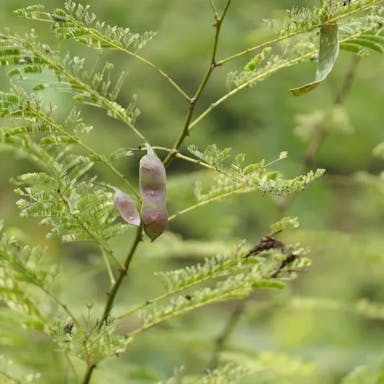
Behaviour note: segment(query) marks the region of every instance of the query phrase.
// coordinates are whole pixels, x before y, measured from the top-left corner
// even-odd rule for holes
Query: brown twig
[[[217,12],[214,12],[215,22],[214,24],[215,30],[214,40],[213,45],[211,59],[207,70],[195,93],[193,97],[189,99],[189,106],[186,118],[182,129],[177,139],[172,148],[172,151],[168,153],[168,154],[164,160],[164,165],[167,166],[171,163],[176,156],[178,150],[181,146],[188,135],[189,135],[190,125],[196,105],[202,94],[210,78],[212,73],[218,65],[216,61],[217,51],[220,33],[222,24],[229,8],[231,0],[227,0],[227,2],[221,15],[218,15]]]
[[[109,316],[112,310],[114,301],[121,285],[127,273],[134,255],[140,242],[142,239],[142,227],[141,225],[137,228],[136,235],[126,258],[121,269],[119,270],[119,274],[115,282],[112,287],[108,293],[108,298],[105,305],[103,314],[97,326],[99,331],[103,325],[107,323]],[[89,364],[84,376],[82,384],[87,384],[90,382],[93,372],[96,368],[97,364],[93,362],[92,364]]]

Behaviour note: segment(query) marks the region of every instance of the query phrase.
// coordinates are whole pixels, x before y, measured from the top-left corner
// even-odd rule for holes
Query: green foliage
[[[4,304],[23,315],[25,323],[38,329],[44,329],[48,326],[47,319],[40,309],[40,304],[37,300],[32,287],[38,288],[51,295],[51,286],[53,282],[57,277],[57,268],[48,264],[44,259],[45,253],[40,247],[30,247],[21,243],[13,237],[3,233],[1,237],[0,248],[0,297]]]
[[[183,374],[183,369],[179,369],[175,374],[175,376],[166,381],[162,381],[157,384],[192,384],[198,382],[203,384],[228,383],[237,383],[242,377],[248,376],[252,374],[252,370],[248,368],[232,363],[223,366],[217,369],[208,372],[198,377],[194,376],[193,377]]]
[[[358,367],[352,372],[348,375],[342,380],[342,384],[370,384],[379,383],[384,380],[383,369],[383,364],[382,360],[372,364]]]
[[[263,160],[261,162],[245,165],[245,154],[238,154],[230,161],[230,148],[220,150],[214,145],[209,147],[203,152],[197,150],[194,146],[190,146],[189,151],[201,160],[207,165],[218,172],[218,176],[210,180],[210,189],[206,192],[202,192],[200,184],[197,184],[195,191],[199,205],[224,198],[234,194],[250,192],[256,190],[264,194],[281,195],[288,195],[306,189],[309,184],[321,176],[326,170],[318,168],[315,172],[311,171],[304,175],[301,175],[291,179],[285,179],[280,172],[272,171],[268,171],[267,166],[288,156],[286,152],[282,152],[278,159],[268,164]]]
[[[223,59],[218,58],[221,28],[230,8],[238,6],[226,0],[222,7],[210,0],[215,30],[209,64],[194,92],[190,94],[186,85],[181,86],[164,70],[138,53],[154,36],[153,32],[135,33],[129,28],[113,26],[99,20],[89,7],[69,0],[61,7],[48,12],[43,5],[31,5],[14,12],[26,20],[48,22],[58,41],[72,40],[102,54],[107,50],[116,50],[153,70],[186,102],[185,119],[171,147],[156,147],[152,142],[166,137],[167,130],[145,131],[135,125],[153,125],[151,118],[136,120],[140,114],[136,96],[124,92],[127,71],[115,72],[112,54],[92,64],[93,56],[88,52],[62,53],[44,42],[34,30],[21,34],[7,31],[0,33],[0,66],[7,70],[11,89],[0,92],[0,147],[16,152],[29,162],[10,181],[18,198],[16,204],[23,222],[44,224],[49,230],[34,229],[33,234],[47,235],[49,247],[29,246],[13,234],[12,223],[2,233],[0,240],[0,325],[12,322],[45,339],[41,343],[54,355],[64,374],[53,379],[59,382],[89,384],[103,362],[141,344],[141,335],[151,328],[171,338],[181,321],[201,327],[201,340],[197,340],[201,360],[206,361],[213,327],[204,331],[204,322],[191,320],[202,307],[215,303],[209,322],[217,323],[219,311],[237,305],[216,341],[208,369],[180,370],[164,384],[181,383],[277,383],[315,382],[316,373],[313,364],[265,349],[265,343],[253,349],[226,345],[247,304],[255,301],[273,311],[273,291],[279,289],[289,295],[288,282],[308,270],[310,263],[307,246],[312,237],[307,233],[300,242],[294,241],[299,223],[298,218],[286,216],[286,211],[294,208],[294,199],[323,175],[326,170],[312,166],[324,136],[330,133],[353,133],[351,119],[342,102],[351,82],[352,70],[330,108],[297,114],[296,133],[308,146],[304,162],[288,163],[287,145],[275,160],[268,162],[260,155],[256,162],[247,163],[245,150],[235,155],[219,137],[201,136],[199,144],[189,144],[190,157],[180,150],[198,124],[215,109],[239,92],[269,78],[274,73],[308,60],[318,60],[315,81],[290,91],[296,95],[308,93],[332,74],[341,48],[363,57],[372,52],[384,52],[384,6],[382,0],[324,1],[317,7],[294,8],[269,23],[273,33],[272,39],[247,48]],[[153,246],[142,234],[153,221],[133,228],[122,221],[113,202],[113,191],[123,190],[133,196],[135,206],[143,208],[146,202],[138,191],[139,161],[135,152],[152,147],[166,153],[165,160],[155,159],[163,170],[174,161],[188,162],[169,169],[161,181],[164,188],[173,184],[178,196],[168,203],[170,213],[168,231]],[[383,320],[383,306],[379,300],[359,299],[348,304],[326,299],[308,297],[287,301],[291,309],[332,310],[377,320]],[[254,220],[253,204],[249,212],[238,204],[230,208],[236,221],[228,231],[220,215],[210,215],[211,202],[252,192],[267,198],[277,212],[275,221],[262,208]],[[114,148],[106,147],[93,128],[99,115],[90,115],[88,106],[99,108],[130,130],[129,135],[117,136]],[[213,101],[204,95],[214,70],[253,52],[253,56],[227,76],[227,91],[223,83],[217,87]],[[10,369],[8,362],[0,362],[0,381],[7,383],[31,382],[39,380],[38,369]],[[344,384],[381,381],[380,367],[364,367],[356,370],[344,379]],[[361,171],[352,181],[382,197],[384,193],[382,176]],[[334,232],[317,239],[317,244],[337,244],[337,250],[349,256],[354,250],[352,241]],[[219,239],[188,239],[188,225],[194,225],[202,233],[211,225]],[[56,90],[70,94],[77,105],[65,110],[52,94]],[[150,169],[141,182],[153,197],[157,192]],[[204,206],[195,222],[182,221],[182,215]],[[309,208],[317,223],[317,203],[331,212],[330,203],[319,200]],[[83,270],[80,284],[72,286],[72,268]],[[241,239],[244,233],[259,238],[251,244]],[[383,158],[383,143],[373,150],[375,156]],[[74,288],[78,304],[66,303]],[[7,335],[0,338],[7,346],[17,342]],[[148,382],[159,382],[165,374],[153,374]],[[152,100],[143,100],[141,108],[148,113]],[[144,347],[149,357],[157,341],[154,337],[149,348]],[[140,362],[141,382],[145,379],[145,362]],[[54,258],[55,254],[64,271],[59,274]],[[123,381],[136,376],[128,369]],[[355,254],[362,255],[367,247],[359,246]],[[281,161],[281,172],[270,167]],[[201,171],[191,172],[189,166],[202,167]],[[42,382],[53,382],[42,373]],[[312,186],[321,190],[323,183]],[[185,204],[180,210],[177,200]],[[127,279],[128,289],[122,290]],[[258,230],[252,230],[257,220]]]
[[[90,9],[89,5],[85,6],[70,0],[65,2],[65,9],[56,9],[50,13],[44,11],[44,6],[40,5],[32,6],[16,10],[15,15],[33,20],[45,21],[53,24],[53,28],[58,39],[72,39],[80,43],[96,49],[111,48],[137,51],[143,48],[155,35],[153,32],[146,32],[141,35],[137,33],[133,33],[129,28],[118,27],[108,25],[104,22],[98,21],[96,16]]]
[[[321,129],[328,133],[340,133],[345,135],[349,135],[353,134],[354,130],[347,111],[344,106],[336,105],[329,110],[317,110],[304,114],[298,114],[296,117],[296,122],[297,124],[294,130],[295,135],[299,137],[302,141],[309,142],[317,130]]]
[[[379,144],[374,148],[373,153],[376,156],[384,159],[384,142]]]
[[[323,81],[330,73],[338,57],[339,47],[362,55],[367,53],[371,50],[382,52],[382,37],[384,21],[384,8],[380,1],[352,1],[348,6],[342,6],[341,2],[331,2],[338,4],[328,7],[330,2],[324,1],[323,7],[314,10],[304,9],[294,9],[289,14],[289,19],[281,25],[271,23],[278,37],[270,42],[274,44],[280,43],[281,48],[272,50],[271,46],[260,45],[252,48],[252,52],[256,48],[262,50],[246,64],[243,71],[231,72],[228,76],[227,83],[228,87],[242,88],[246,86],[251,86],[266,79],[273,73],[284,68],[290,67],[306,60],[317,58],[319,62],[315,82],[291,90],[293,94],[298,95],[312,90]],[[366,9],[375,8],[375,12],[365,14],[365,16],[343,20],[360,7]],[[317,29],[320,29],[320,43],[317,43]],[[299,33],[301,38],[296,37]]]
[[[2,383],[5,384],[34,383],[38,381],[40,377],[40,374],[37,373],[17,374],[13,372],[19,370],[15,366],[14,362],[8,360],[2,355],[0,355],[0,378]]]

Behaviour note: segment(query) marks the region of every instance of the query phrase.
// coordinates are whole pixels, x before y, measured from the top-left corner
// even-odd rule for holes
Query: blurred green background
[[[313,167],[327,168],[327,174],[295,197],[283,214],[300,217],[301,229],[283,235],[286,242],[300,242],[311,249],[312,267],[281,292],[265,292],[253,298],[228,343],[227,351],[240,353],[252,358],[262,351],[284,354],[313,365],[282,379],[272,374],[262,374],[243,383],[337,383],[354,367],[374,360],[383,354],[384,314],[368,318],[358,314],[363,299],[384,303],[384,186],[366,174],[378,175],[383,168],[383,162],[372,155],[372,149],[383,139],[384,56],[375,53],[359,62],[353,86],[336,119],[330,122],[330,131],[320,148]],[[231,146],[234,153],[245,152],[248,161],[273,160],[283,151],[289,151],[289,157],[275,166],[290,178],[302,172],[304,155],[308,144],[295,135],[298,125],[308,128],[314,115],[333,111],[335,97],[353,60],[353,54],[342,52],[331,77],[314,92],[299,98],[293,97],[287,90],[311,80],[317,64],[305,63],[280,72],[234,97],[218,108],[196,128],[185,143],[203,147],[214,142],[220,147]],[[191,263],[234,245],[241,238],[255,245],[279,215],[279,200],[254,193],[235,197],[194,211],[172,222],[167,233],[152,246],[147,243],[138,253],[117,302],[116,313],[153,296],[161,289],[160,282],[153,278],[153,272]],[[208,64],[213,34],[212,17],[208,1],[109,0],[108,2],[88,1],[99,18],[113,25],[129,26],[133,31],[157,30],[157,36],[141,53],[171,74],[190,94],[195,90]],[[216,338],[220,333],[235,304],[235,302],[203,309],[139,336],[121,357],[104,362],[95,374],[95,383],[152,383],[172,375],[174,368],[183,365],[187,372],[197,373],[204,370],[211,356]],[[46,229],[31,220],[20,220],[15,204],[17,199],[8,180],[22,172],[34,170],[35,166],[1,147],[0,156],[0,215],[8,228],[29,241],[49,246],[49,256],[62,267],[62,298],[82,314],[91,302],[93,316],[100,312],[105,295],[107,280],[103,262],[96,249],[87,244],[63,245],[58,240],[46,241]],[[182,126],[187,108],[186,104],[172,88],[152,70],[116,52],[108,52],[99,57],[87,48],[64,41],[58,45],[63,54],[67,50],[87,58],[91,68],[96,59],[113,61],[116,73],[123,69],[130,73],[119,100],[124,105],[136,94],[141,113],[136,124],[152,144],[170,147]],[[22,365],[25,369],[42,372],[41,383],[67,383],[65,362],[46,337],[25,330],[3,317],[0,324],[0,353]],[[239,0],[233,3],[223,27],[219,48],[219,59],[263,40],[268,34],[263,19],[280,15],[286,7],[312,5],[312,1]],[[84,118],[96,127],[87,139],[89,144],[103,154],[122,146],[133,147],[139,144],[127,129],[98,110],[83,108]],[[194,181],[200,176],[199,169],[176,160],[169,169],[169,209],[171,214],[193,202]],[[0,25],[21,32],[34,27],[42,40],[56,47],[57,42],[47,26],[16,18],[11,11],[35,3],[21,0],[1,0]],[[217,69],[198,106],[198,111],[224,93],[226,73],[244,66],[246,58]],[[49,89],[47,95],[57,107],[63,120],[73,104],[69,96]],[[138,155],[119,164],[120,169],[137,181]],[[116,247],[123,256],[131,239],[125,236],[115,240]],[[110,183],[116,181],[105,168],[99,167],[100,179]],[[10,86],[3,69],[0,75],[1,90],[7,91]],[[39,1],[50,9],[63,6],[63,1]]]

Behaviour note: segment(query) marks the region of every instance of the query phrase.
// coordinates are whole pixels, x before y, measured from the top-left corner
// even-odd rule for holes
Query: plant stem
[[[190,99],[189,95],[163,70],[152,62],[138,54],[123,47],[118,44],[114,43],[113,40],[108,39],[107,37],[95,29],[89,27],[89,31],[97,37],[101,41],[103,41],[108,44],[115,49],[132,57],[133,57],[149,67],[154,69],[164,78],[168,81],[173,88],[183,96],[186,100]]]
[[[216,65],[222,65],[226,63],[241,57],[247,54],[278,43],[298,35],[311,32],[321,27],[321,23],[313,26],[309,29],[296,31],[294,32],[288,33],[282,36],[279,36],[270,40],[248,48],[234,54],[223,59],[218,61]],[[327,23],[332,24],[344,18],[349,17],[353,15],[358,12],[366,11],[383,3],[383,0],[378,0],[372,4],[365,5],[355,9],[350,10],[330,18],[327,21]]]
[[[139,244],[142,239],[142,226],[140,225],[137,229],[135,237],[127,256],[116,280],[111,289],[108,293],[108,298],[104,310],[103,314],[99,323],[99,329],[107,322],[108,318],[113,307],[114,301],[118,292],[122,282],[127,274],[129,267],[137,248]]]
[[[116,280],[108,293],[108,298],[105,304],[104,311],[102,316],[98,324],[97,328],[99,331],[108,320],[110,314],[113,308],[114,301],[122,283],[124,279],[127,274],[131,262],[139,244],[142,239],[142,224],[137,229],[136,234],[127,256]],[[82,384],[88,384],[90,381],[92,375],[98,364],[94,363],[88,365]]]
[[[284,68],[287,68],[299,63],[317,53],[319,49],[315,49],[296,57],[279,64],[272,68],[268,68],[263,72],[256,75],[245,81],[215,101],[208,107],[196,118],[191,122],[190,122],[188,130],[190,131],[210,113],[216,108],[224,102],[242,90],[248,88],[258,81],[273,73],[278,71]],[[345,38],[340,41],[340,44],[349,40],[359,37],[363,32],[358,32]]]
[[[218,17],[218,13],[214,0],[210,0],[210,4],[215,17],[216,18]]]
[[[218,364],[219,360],[219,356],[221,352],[224,348],[228,340],[237,326],[246,307],[249,297],[237,303],[234,310],[230,314],[222,331],[218,337],[217,337],[213,353],[210,361],[208,365],[208,369],[212,370],[216,368]]]
[[[175,157],[185,161],[188,162],[198,165],[211,170],[217,170],[215,167],[199,159],[193,158],[189,156],[187,156],[179,152],[176,152]],[[169,153],[174,151],[174,150],[169,148],[157,146],[153,146],[152,148],[155,149],[168,152]]]
[[[189,99],[189,106],[186,118],[184,123],[183,128],[173,146],[172,151],[168,154],[164,160],[164,165],[168,166],[176,156],[177,151],[181,146],[186,138],[189,134],[190,129],[190,125],[196,105],[202,94],[210,78],[212,73],[218,65],[217,66],[216,59],[217,51],[220,33],[222,24],[231,3],[231,0],[227,0],[227,2],[220,17],[216,12],[214,12],[215,20],[215,32],[213,45],[211,59],[207,70],[195,93],[193,97]]]
[[[116,102],[109,99],[101,94],[91,86],[84,82],[78,77],[72,74],[69,70],[59,63],[54,61],[50,56],[34,45],[21,37],[11,37],[14,41],[18,42],[36,56],[43,60],[46,65],[55,72],[63,75],[70,83],[75,85],[87,93],[100,103],[98,106],[101,107],[128,126],[139,138],[145,142],[148,142],[144,136],[134,125],[122,106]],[[9,36],[0,33],[0,36],[9,40]]]
[[[96,364],[92,364],[88,366],[84,377],[82,381],[82,384],[89,384],[94,370],[96,369]]]
[[[212,203],[212,202],[221,200],[234,194],[245,193],[249,192],[253,190],[256,190],[258,186],[246,186],[242,185],[237,189],[235,189],[217,196],[214,196],[208,199],[200,201],[193,205],[179,211],[175,213],[168,218],[168,222],[173,220],[177,217],[183,214],[187,213],[205,205]]]

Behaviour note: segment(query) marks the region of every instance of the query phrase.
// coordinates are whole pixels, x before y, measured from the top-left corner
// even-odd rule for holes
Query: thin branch
[[[230,314],[226,322],[222,331],[216,340],[214,350],[210,361],[208,365],[208,369],[211,370],[217,368],[219,361],[219,357],[221,352],[224,348],[228,340],[237,326],[246,308],[247,302],[248,304],[249,297],[245,299],[240,301],[236,305],[234,309]]]
[[[108,299],[105,305],[104,311],[99,324],[99,329],[105,324],[108,319],[113,306],[114,301],[119,290],[121,284],[127,274],[129,267],[137,248],[139,244],[142,239],[142,226],[139,226],[137,229],[135,238],[132,244],[128,254],[126,258],[122,267],[119,272],[119,276],[117,277],[116,281],[108,293]]]
[[[190,100],[189,108],[187,114],[183,127],[176,141],[173,146],[172,151],[168,154],[164,160],[164,165],[167,166],[170,164],[175,157],[178,150],[181,146],[186,138],[189,134],[190,129],[190,125],[196,105],[202,94],[210,78],[212,73],[217,66],[216,59],[218,45],[221,28],[224,19],[231,3],[231,0],[227,0],[227,2],[221,16],[215,15],[215,32],[213,45],[211,59],[206,73],[198,87],[194,95]]]
[[[107,98],[103,96],[97,91],[93,88],[69,72],[65,67],[58,63],[52,60],[49,55],[46,54],[38,48],[33,44],[26,40],[18,36],[12,36],[11,38],[16,41],[22,44],[25,48],[30,50],[33,54],[42,59],[50,68],[66,77],[71,83],[76,84],[80,88],[84,90],[96,99],[109,111],[114,111],[116,117],[130,128],[139,138],[145,142],[147,141],[143,134],[136,128],[129,117],[119,109],[124,107],[119,105],[120,108],[116,109],[115,106],[118,105],[116,102],[112,101]],[[10,38],[8,35],[0,34],[1,37],[8,39]]]
[[[278,43],[298,35],[308,33],[313,31],[321,27],[321,24],[318,24],[309,29],[301,31],[297,31],[281,36],[275,38],[270,40],[248,48],[241,51],[218,61],[216,65],[222,65],[250,53]],[[377,6],[384,3],[384,0],[378,0],[372,4],[366,5],[359,8],[353,9],[347,12],[329,19],[327,20],[330,24],[338,21],[344,18],[352,16],[356,13],[368,10]]]
[[[193,164],[199,165],[205,168],[212,170],[217,170],[215,167],[199,159],[196,159],[189,156],[183,154],[178,151],[174,156],[180,159]],[[169,153],[174,152],[174,150],[169,148],[158,146],[154,146],[151,148],[156,149],[161,151],[165,151]]]
[[[234,297],[233,293],[229,293],[226,295],[222,295],[219,299],[215,297],[208,299],[203,302],[198,302],[193,305],[178,310],[164,315],[160,318],[157,318],[151,322],[145,324],[131,332],[127,337],[132,337],[149,329],[171,318],[183,315],[189,312],[202,307],[213,303],[217,303],[225,301],[230,299]]]
[[[215,17],[216,18],[218,17],[218,13],[214,0],[209,0],[210,2],[211,7]]]
[[[213,303],[217,303],[232,299],[237,296],[235,292],[230,292],[220,297],[212,297],[206,300],[201,302],[197,302],[190,306],[181,308],[172,312],[166,313],[160,318],[156,318],[149,322],[137,328],[127,335],[127,337],[132,337],[157,325],[171,318],[186,314],[187,313],[196,309]],[[268,276],[264,278],[268,279],[278,279],[279,274],[292,260],[293,254],[291,257],[287,256],[288,257],[279,264],[279,266]]]
[[[231,97],[235,95],[242,90],[247,88],[251,86],[258,81],[282,69],[287,68],[299,63],[317,53],[319,49],[315,49],[306,53],[287,61],[268,69],[264,72],[260,73],[256,76],[252,77],[236,87],[220,98],[215,101],[194,120],[189,124],[189,132],[211,112],[220,105]],[[340,44],[344,42],[357,37],[361,35],[362,32],[358,32],[353,35],[347,37],[341,40]]]
[[[89,384],[94,370],[96,369],[96,364],[90,364],[92,365],[88,365],[84,378],[82,381],[82,384]]]
[[[136,306],[130,309],[117,317],[115,319],[121,319],[127,317],[140,310],[148,306],[164,300],[170,297],[180,293],[192,287],[203,283],[211,279],[211,276],[206,276],[193,281],[180,287],[175,288],[168,291],[150,300]],[[232,260],[228,262],[227,268],[231,265],[236,265],[238,260]],[[224,276],[223,273],[220,277]]]
[[[174,89],[178,92],[189,102],[191,98],[166,72],[152,62],[137,54],[120,46],[116,45],[113,45],[115,49],[120,51],[135,58],[141,62],[154,69],[171,84]],[[110,41],[107,42],[111,43]]]
[[[66,304],[63,302],[52,293],[44,287],[43,286],[39,286],[39,288],[55,302],[56,302],[56,304],[62,308],[77,326],[80,326],[80,322],[79,321]]]
[[[217,337],[214,350],[210,361],[208,367],[210,369],[215,369],[217,366],[219,361],[220,353],[224,350],[229,339],[233,333],[242,317],[252,296],[251,295],[246,298],[238,302],[234,310],[233,310],[228,318],[220,335]],[[269,274],[268,279],[278,279],[280,274],[288,264],[292,262],[296,257],[296,256],[292,254],[288,254],[285,259],[281,261],[277,268]]]
[[[226,193],[221,194],[217,196],[212,197],[208,199],[200,201],[197,203],[193,205],[179,211],[172,215],[168,218],[168,222],[173,220],[177,217],[192,211],[196,209],[211,203],[228,197],[235,194],[245,193],[250,192],[257,189],[257,186],[241,186],[240,188],[232,190]]]
[[[114,301],[122,283],[124,279],[127,274],[131,262],[139,244],[142,239],[142,224],[137,229],[135,237],[127,256],[122,267],[119,272],[119,275],[108,293],[108,298],[105,304],[104,311],[102,316],[97,327],[99,331],[107,322],[111,312],[113,308]],[[98,365],[94,362],[88,363],[88,365],[82,384],[88,384],[90,381],[93,373],[97,366]]]
[[[189,95],[185,91],[162,69],[152,62],[140,55],[118,44],[113,40],[109,39],[101,32],[96,29],[87,27],[88,31],[99,40],[105,43],[111,47],[138,60],[149,67],[156,70],[162,77],[166,79],[173,88],[182,95],[185,99],[189,101],[190,99]],[[82,25],[81,23],[75,20],[71,21],[81,27]],[[50,18],[53,16],[49,13],[44,13]],[[46,21],[45,19],[41,19],[41,21]]]

